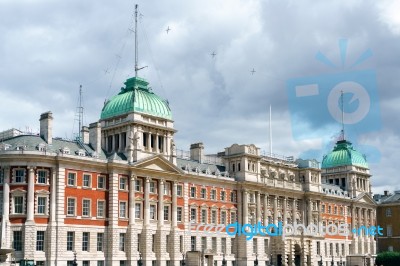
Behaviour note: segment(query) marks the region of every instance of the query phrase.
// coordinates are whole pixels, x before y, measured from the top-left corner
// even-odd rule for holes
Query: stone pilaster
[[[261,222],[262,217],[261,216],[261,197],[260,192],[257,191],[256,194],[256,223]]]
[[[286,225],[287,223],[287,197],[284,197],[283,200],[283,224]]]
[[[243,224],[247,224],[248,222],[248,192],[247,190],[243,190],[242,192],[243,194],[242,205],[243,203],[242,209],[243,207]]]
[[[273,223],[277,225],[278,221],[278,205],[277,207],[278,196],[276,195],[274,196],[273,205],[273,213],[274,217],[273,219]]]
[[[50,181],[50,203],[49,201],[50,209],[50,219],[48,227],[46,234],[46,239],[48,244],[46,245],[47,251],[46,256],[48,261],[50,265],[55,265],[55,261],[57,257],[57,235],[56,212],[56,196],[57,190],[56,181],[57,183],[56,176],[56,168],[54,166],[51,170],[51,173],[49,177]]]
[[[10,240],[8,235],[10,230],[9,225],[9,212],[10,208],[9,204],[10,200],[9,195],[10,197],[10,190],[9,186],[10,180],[10,168],[8,167],[2,167],[3,173],[4,173],[3,188],[3,213],[1,227],[1,248],[10,248],[11,246]]]
[[[263,215],[264,225],[268,225],[268,194],[265,194],[264,197],[264,213]]]
[[[34,172],[35,168],[33,167],[28,167],[28,172],[29,170],[28,177],[28,182],[27,201],[27,216],[26,223],[34,223],[34,182],[35,184]]]
[[[118,214],[119,204],[118,196],[119,190],[119,174],[112,169],[109,173],[109,204],[108,208],[109,212],[109,225],[107,229],[107,243],[108,241],[107,250],[107,265],[114,266],[118,266],[120,262],[112,260],[115,254],[121,253],[119,251],[119,233],[118,226],[119,212]]]

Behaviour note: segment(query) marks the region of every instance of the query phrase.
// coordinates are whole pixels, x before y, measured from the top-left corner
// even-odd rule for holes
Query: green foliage
[[[399,266],[400,264],[400,252],[384,252],[378,254],[376,260],[376,265],[381,266],[381,265],[386,266]]]

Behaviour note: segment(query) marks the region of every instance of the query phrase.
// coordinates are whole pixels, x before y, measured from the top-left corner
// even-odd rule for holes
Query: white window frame
[[[217,198],[217,194],[216,196],[217,192],[216,189],[212,189],[210,192],[210,199],[212,200],[216,200]]]
[[[191,208],[190,209],[190,222],[198,223],[197,222],[197,208],[193,207]]]
[[[76,197],[67,197],[67,216],[76,216],[77,201]],[[69,211],[69,200],[73,200],[74,202],[73,210],[73,214],[70,214]]]
[[[136,179],[135,182],[135,191],[138,192],[142,192],[142,183],[140,179]]]
[[[192,198],[196,198],[197,190],[195,186],[191,186],[193,187],[190,187],[190,197]]]
[[[157,218],[157,205],[153,204],[150,204],[149,215],[149,219],[152,220],[156,220]]]
[[[177,208],[177,220],[178,222],[182,222],[183,216],[183,207],[179,206]]]
[[[88,173],[83,173],[82,180],[82,187],[85,188],[91,188],[92,186],[92,174]],[[89,177],[88,183],[86,186],[85,183],[85,177]]]
[[[216,209],[212,209],[211,212],[211,224],[217,224],[218,219],[217,215],[217,211]]]
[[[45,169],[38,169],[36,172],[36,184],[40,184],[44,185],[50,183],[48,182],[49,178],[49,171]],[[40,182],[39,183],[40,178],[42,178],[39,173],[44,173],[45,177],[44,175],[44,183]]]
[[[170,212],[171,214],[170,210],[170,206],[168,205],[164,205],[163,216],[164,221],[170,221]]]
[[[226,201],[226,191],[222,190],[220,193],[220,200],[222,201]]]
[[[77,183],[77,174],[76,172],[72,172],[68,171],[67,174],[67,186],[76,187]],[[73,184],[70,184],[70,174],[72,177],[72,175],[74,176],[73,180]]]
[[[23,168],[14,168],[12,172],[13,176],[12,174],[12,183],[22,184],[20,183],[26,183],[27,169]],[[19,175],[17,176],[17,171],[23,171],[23,175],[21,176]],[[17,182],[17,177],[19,178],[20,177],[22,178],[20,182]]]
[[[149,184],[149,193],[156,194],[157,192],[157,186],[156,181],[150,181]]]
[[[142,203],[136,202],[135,205],[135,219],[142,219]],[[136,208],[139,206],[139,209]],[[138,214],[140,215],[137,215]]]
[[[39,215],[48,215],[48,204],[49,196],[47,195],[40,194],[36,196],[36,214]],[[44,212],[39,212],[39,199],[44,199],[45,202],[44,207]]]
[[[90,250],[90,232],[82,232],[82,251],[84,251],[89,252]],[[87,235],[87,241],[85,241],[84,236],[86,233]],[[86,247],[83,245],[86,244]]]
[[[119,251],[125,252],[126,246],[126,233],[120,233],[119,238]]]
[[[106,202],[105,200],[97,200],[97,205],[96,216],[99,218],[105,218],[105,212],[106,206],[105,208]],[[99,209],[101,208],[99,208],[102,204],[102,210]],[[102,215],[101,213],[102,211]]]
[[[206,199],[207,197],[207,189],[205,188],[201,188],[200,194],[200,198],[202,199]]]
[[[128,190],[127,178],[123,176],[120,176],[119,179],[119,190],[123,190],[124,191]]]
[[[82,201],[82,217],[91,217],[91,199],[85,198],[83,198]],[[85,210],[86,206],[85,208],[85,203],[88,203],[89,204],[87,208],[88,208],[88,214],[84,214]]]
[[[392,212],[391,208],[386,208],[385,213],[386,217],[391,217],[392,216]]]
[[[12,193],[12,198],[11,196],[12,202],[12,214],[15,215],[25,215],[26,213],[26,192],[21,190],[17,190],[17,191],[10,192]],[[21,196],[22,200],[22,212],[15,212],[16,208],[15,200],[18,196],[19,199]]]
[[[177,196],[182,197],[183,193],[183,186],[181,185],[177,185]]]
[[[208,214],[207,216],[208,210],[204,208],[202,208],[201,211],[201,223],[202,223],[206,224],[207,222]]]
[[[168,182],[164,182],[164,195],[171,195],[171,184]]]
[[[97,189],[106,189],[106,177],[103,175],[99,175],[97,178]],[[103,184],[102,188],[99,184],[102,182],[98,182],[102,179],[103,180],[102,184]]]
[[[127,205],[128,207],[127,201],[119,201],[119,218],[123,218],[124,219],[128,218],[127,215]],[[121,207],[124,206],[123,208]]]
[[[36,245],[35,250],[38,251],[45,251],[45,231],[39,230],[37,231],[36,232]],[[41,232],[41,235],[44,237],[41,239],[39,239],[39,232]],[[41,244],[39,249],[39,240],[41,243]]]
[[[226,210],[222,210],[220,213],[220,224],[222,224],[226,225],[227,223],[227,214]]]

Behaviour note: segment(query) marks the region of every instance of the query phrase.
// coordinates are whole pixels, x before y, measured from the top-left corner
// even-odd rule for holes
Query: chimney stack
[[[390,191],[386,190],[384,192],[384,196],[388,196],[388,192]]]
[[[86,126],[82,126],[81,133],[82,142],[85,144],[89,144],[89,128]]]
[[[52,133],[53,119],[52,112],[50,111],[41,114],[40,119],[40,136],[43,140],[47,142],[47,144],[52,144]]]
[[[191,144],[190,149],[190,159],[195,161],[199,161],[197,162],[202,163],[202,159],[204,154],[203,153],[204,147],[203,143],[200,142],[200,143]]]
[[[98,153],[101,151],[101,124],[97,122],[93,123],[92,122],[89,126],[89,142],[93,149]]]

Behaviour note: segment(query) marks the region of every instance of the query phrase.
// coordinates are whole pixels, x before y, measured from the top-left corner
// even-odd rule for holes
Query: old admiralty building
[[[374,237],[354,234],[343,236],[337,235],[312,234],[302,231],[290,236],[269,236],[255,235],[250,241],[243,235],[232,237],[205,226],[235,223],[244,224],[291,224],[295,223],[322,225],[348,224],[350,228],[376,225],[376,206],[371,197],[370,175],[366,159],[346,140],[338,141],[334,149],[319,162],[315,160],[305,160],[274,156],[262,156],[258,147],[252,144],[234,144],[213,155],[205,155],[203,143],[193,143],[187,153],[177,150],[174,143],[175,130],[169,104],[151,91],[146,80],[135,76],[127,80],[120,92],[104,104],[99,121],[82,128],[81,137],[73,141],[53,137],[53,115],[50,111],[40,115],[40,135],[25,134],[14,129],[0,133],[0,184],[1,250],[9,252],[8,256],[1,255],[1,259],[17,263],[22,259],[34,260],[36,265],[74,266],[74,258],[79,266],[104,266],[137,265],[152,266],[205,265],[249,266],[254,265],[363,265],[373,265],[376,247]],[[196,230],[189,230],[194,224],[199,225]]]

